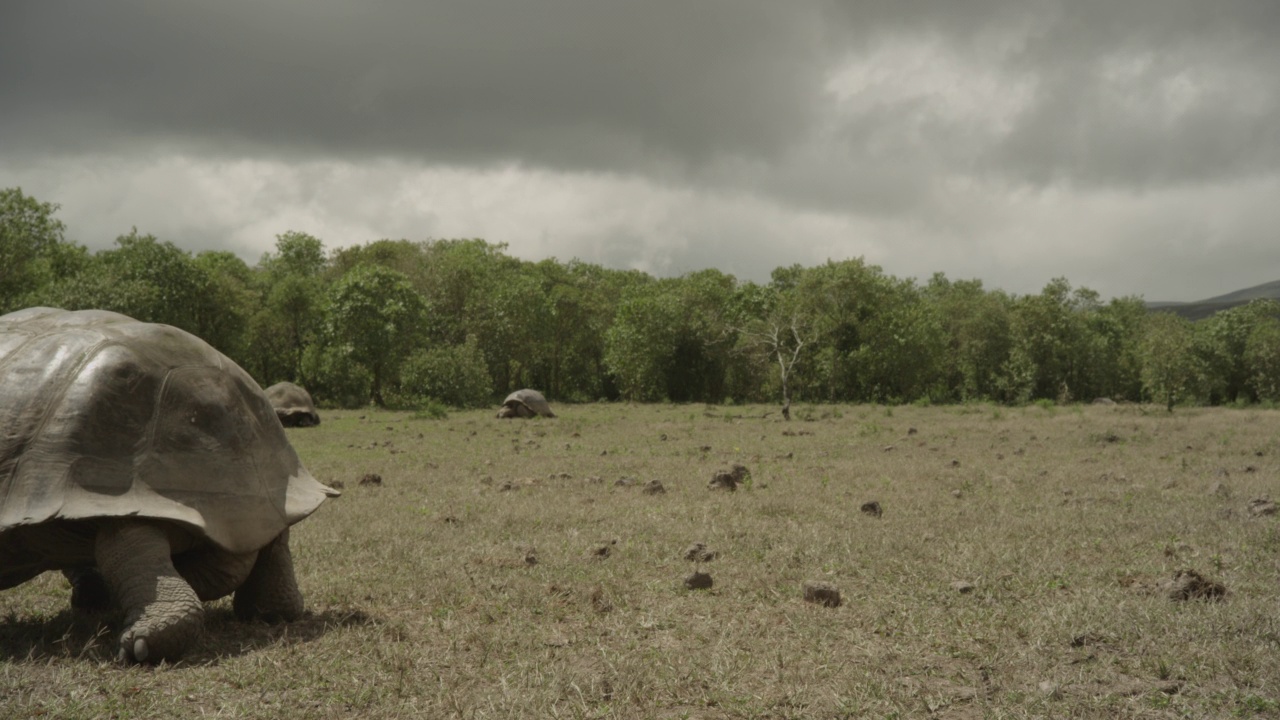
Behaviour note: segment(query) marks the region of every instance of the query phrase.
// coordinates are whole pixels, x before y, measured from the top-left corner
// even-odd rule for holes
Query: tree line
[[[781,402],[928,403],[1122,400],[1178,404],[1272,403],[1280,400],[1280,303],[1261,299],[1193,323],[1168,312],[1151,313],[1137,296],[1102,300],[1097,292],[1054,278],[1039,294],[1015,295],[937,273],[925,283],[895,277],[859,258],[776,268],[767,283],[746,282],[712,268],[669,279],[572,260],[525,261],[506,254],[506,246],[478,239],[386,240],[327,250],[322,240],[302,232],[284,232],[254,266],[227,251],[190,252],[135,229],[98,253],[67,239],[56,206],[12,188],[0,190],[0,313],[36,305],[114,310],[142,320],[170,324],[198,335],[243,367],[265,386],[285,379],[301,384],[325,405],[419,406],[430,401],[456,407],[486,406],[515,389],[531,386],[560,401]]]

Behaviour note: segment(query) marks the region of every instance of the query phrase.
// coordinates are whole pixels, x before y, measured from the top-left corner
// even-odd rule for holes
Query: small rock
[[[1062,696],[1062,691],[1060,685],[1051,681],[1046,680],[1039,683],[1038,686],[1039,691],[1045,696],[1051,699],[1060,699]]]
[[[918,432],[916,428],[914,427],[909,427],[907,433],[909,435],[914,435]]]
[[[713,581],[710,574],[702,571],[695,571],[684,578],[683,583],[685,588],[692,590],[697,590],[710,589],[713,585]]]
[[[537,565],[538,561],[535,549],[530,548],[525,552],[524,561],[527,566]]]
[[[878,518],[882,516],[882,508],[878,501],[870,501],[861,505],[860,510],[862,513],[873,516]]]
[[[826,582],[820,581],[816,582],[806,582],[803,586],[803,597],[806,602],[818,604],[831,608],[840,606],[842,602],[841,594],[835,586]]]
[[[954,498],[959,499],[963,497],[963,492],[959,489],[951,490],[951,494]]]
[[[891,444],[891,445],[884,446],[882,449],[883,452],[889,452],[895,449],[895,446]]]
[[[370,485],[377,486],[381,486],[383,482],[382,478],[379,474],[373,473],[367,473],[361,477],[358,484],[362,486],[366,486]]]
[[[959,467],[961,462],[957,459],[952,459],[950,462],[950,466],[953,467]]]
[[[955,581],[950,584],[951,589],[961,594],[967,594],[972,592],[976,588],[972,583],[965,581]]]
[[[498,487],[498,491],[503,492],[519,490],[519,485],[517,482],[510,480],[506,480]]]
[[[636,478],[629,476],[622,476],[613,483],[617,487],[630,487],[636,485],[638,482]]]
[[[708,562],[718,558],[718,553],[708,549],[704,543],[700,542],[695,542],[686,549],[683,556],[685,560],[695,562]]]
[[[1225,586],[1204,577],[1195,570],[1180,570],[1171,581],[1166,583],[1168,597],[1172,600],[1183,601],[1195,599],[1214,600],[1221,600],[1226,591]]]
[[[655,479],[648,482],[643,488],[643,493],[648,495],[665,494],[666,492],[665,488],[661,482]]]

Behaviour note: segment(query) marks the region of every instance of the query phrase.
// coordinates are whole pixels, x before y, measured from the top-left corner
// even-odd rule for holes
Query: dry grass
[[[1280,516],[1253,515],[1248,501],[1280,492],[1280,415],[1262,410],[1180,410],[1173,415],[1136,407],[798,408],[802,420],[784,423],[768,407],[557,406],[557,420],[499,421],[480,411],[432,421],[401,413],[332,412],[319,428],[290,430],[295,445],[317,478],[345,483],[345,494],[294,529],[292,545],[310,616],[287,627],[238,624],[225,600],[210,606],[206,635],[185,662],[169,668],[121,667],[110,661],[111,631],[72,617],[65,582],[53,573],[0,595],[0,716],[69,718],[230,717],[312,718],[535,717],[775,718],[846,717],[1247,717],[1280,715]],[[1222,601],[1173,602],[1159,585],[1181,569],[1193,569],[1228,589]],[[803,602],[805,582],[829,582],[842,594],[838,608]],[[735,492],[707,489],[714,474],[743,463],[751,473]],[[711,590],[686,590],[682,581],[697,568],[712,574]],[[718,556],[697,566],[682,556],[696,540]],[[368,472],[383,476],[379,487],[356,484]],[[880,503],[880,517],[858,511],[869,500]],[[661,481],[666,493],[645,493],[650,480]]]

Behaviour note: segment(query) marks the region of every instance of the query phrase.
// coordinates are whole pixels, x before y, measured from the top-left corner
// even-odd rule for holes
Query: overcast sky
[[[1280,278],[1280,2],[1273,0],[881,0],[830,2],[803,0],[222,0],[218,2],[7,0],[0,6],[0,184],[60,205],[70,239],[98,250],[135,227],[193,251],[229,248],[253,264],[287,230],[310,232],[331,248],[382,239],[484,238],[525,259],[581,260],[665,276],[711,267],[762,282],[775,267],[862,256],[896,277],[982,279],[988,288],[1033,294],[1058,275],[1108,296],[1139,294],[1150,300],[1196,300]]]

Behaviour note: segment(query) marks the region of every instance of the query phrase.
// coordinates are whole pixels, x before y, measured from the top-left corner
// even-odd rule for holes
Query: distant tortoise
[[[550,418],[556,417],[543,395],[538,391],[530,389],[522,389],[509,394],[497,414],[497,418],[531,418],[539,415]]]
[[[319,425],[320,419],[310,395],[305,389],[291,382],[279,382],[264,390],[282,425],[286,427],[309,427]]]
[[[202,627],[202,602],[235,593],[233,608],[240,619],[293,620],[304,611],[288,544],[289,527],[312,513],[334,491],[316,481],[301,464],[263,391],[241,368],[198,338],[170,326],[138,322],[117,313],[34,308],[0,316],[0,589],[16,586],[48,570],[62,570],[72,584],[71,605],[78,610],[103,611],[117,605],[126,612],[117,655],[124,660],[155,662],[178,658]]]

